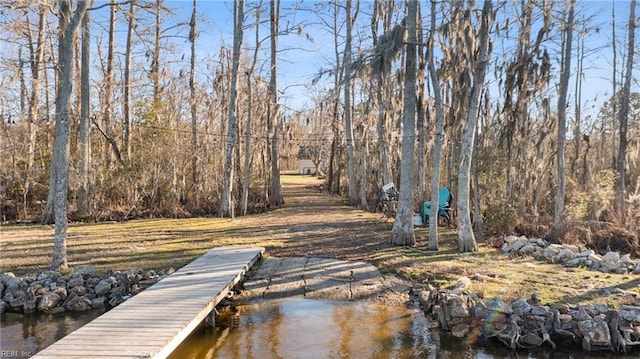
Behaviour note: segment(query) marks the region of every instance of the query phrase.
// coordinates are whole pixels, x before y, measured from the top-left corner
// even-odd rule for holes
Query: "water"
[[[478,346],[465,344],[463,340],[451,336],[429,326],[429,322],[421,311],[400,307],[387,307],[366,302],[343,302],[299,299],[261,302],[229,309],[218,315],[214,329],[201,326],[172,353],[171,359],[258,358],[418,358],[478,359],[509,358],[544,359],[623,358],[620,356],[608,356],[601,354],[571,353],[571,349],[551,351],[540,350],[535,352],[512,352],[499,343],[491,341]]]
[[[585,353],[575,347],[552,350],[547,347],[531,352],[522,351],[512,352],[499,343],[490,340],[473,346],[431,327],[423,312],[403,307],[388,307],[361,301],[347,302],[300,299],[286,299],[275,301],[265,301],[226,309],[217,317],[214,329],[200,325],[172,354],[171,359],[206,359],[223,358],[227,359],[276,358],[382,358],[479,359],[570,359],[639,358],[640,353],[624,356],[607,353]],[[103,313],[99,310],[82,313],[72,313],[58,316],[46,315],[23,316],[10,313],[3,314],[0,323],[0,354],[26,358],[49,345]]]
[[[13,313],[3,313],[0,322],[0,357],[11,357],[26,358],[45,348],[80,327],[102,314],[105,310],[93,310],[88,312],[78,313],[68,313],[60,315],[36,314],[28,315],[24,315]]]

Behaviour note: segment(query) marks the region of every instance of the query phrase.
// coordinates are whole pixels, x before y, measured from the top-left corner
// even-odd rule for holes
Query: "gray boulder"
[[[75,287],[84,285],[84,280],[82,276],[80,275],[73,275],[71,279],[68,281],[67,286],[69,288],[73,288]]]
[[[96,271],[94,267],[91,265],[80,265],[75,267],[74,267],[72,271],[72,277],[74,277],[77,275],[81,276],[84,278],[88,278],[96,275]]]
[[[102,296],[106,294],[111,290],[112,282],[108,279],[102,279],[95,287],[95,294],[99,296]]]
[[[611,337],[608,325],[605,321],[586,320],[578,322],[578,329],[584,336],[582,342],[582,347],[588,351],[611,348]]]
[[[61,299],[59,295],[54,292],[49,292],[42,295],[39,300],[37,306],[38,311],[44,312],[48,312],[53,308],[59,303]]]

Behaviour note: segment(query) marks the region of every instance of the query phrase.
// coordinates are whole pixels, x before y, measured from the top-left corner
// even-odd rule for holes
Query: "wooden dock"
[[[265,249],[260,247],[230,247],[215,248],[167,277],[36,354],[34,358],[46,359],[55,358],[165,358],[194,330],[241,279],[249,268],[259,260]]]

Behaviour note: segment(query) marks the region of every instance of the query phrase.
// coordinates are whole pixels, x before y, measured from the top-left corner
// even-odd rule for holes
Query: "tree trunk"
[[[38,30],[36,46],[34,50],[32,44],[33,44],[30,25],[28,32],[30,48],[30,65],[32,77],[31,86],[31,94],[29,100],[29,114],[27,120],[28,143],[27,164],[24,177],[23,185],[24,189],[23,196],[24,215],[27,216],[27,198],[32,186],[31,181],[31,177],[35,161],[35,150],[37,135],[37,128],[36,123],[38,115],[40,91],[40,67],[43,66],[44,50],[44,29],[46,13],[46,6],[40,5],[39,12]],[[29,19],[27,14],[27,25],[29,25]]]
[[[566,184],[565,161],[566,122],[567,93],[568,89],[570,73],[572,45],[572,40],[574,21],[574,14],[575,0],[570,0],[568,17],[565,25],[564,34],[562,64],[561,69],[557,110],[558,112],[557,163],[558,186],[556,195],[555,212],[554,220],[555,224],[559,224],[563,220],[565,190]]]
[[[348,205],[355,205],[357,202],[357,183],[355,171],[355,164],[353,138],[352,120],[351,91],[351,69],[350,71],[351,62],[352,24],[354,20],[351,15],[352,0],[346,0],[345,6],[346,14],[346,35],[343,64],[344,68],[344,115],[345,131],[347,151],[347,170],[349,194],[348,195]]]
[[[260,47],[259,30],[259,27],[261,11],[260,6],[256,6],[255,35],[255,45],[251,67],[246,74],[247,79],[247,119],[245,133],[245,150],[243,182],[242,199],[242,211],[243,215],[247,214],[249,188],[250,182],[251,147],[251,143],[253,103],[253,90],[252,78],[254,74]]]
[[[110,8],[109,29],[106,71],[104,77],[104,112],[102,121],[102,125],[105,136],[105,145],[104,149],[105,165],[106,170],[109,170],[111,166],[111,151],[119,153],[119,150],[115,142],[111,142],[107,139],[112,138],[111,131],[111,120],[113,108],[113,96],[114,76],[113,63],[114,65],[116,14],[115,0],[110,0]]]
[[[615,121],[618,116],[618,111],[617,68],[617,44],[616,31],[615,0],[613,0],[614,6],[612,6],[612,40],[611,38],[612,51],[612,113],[610,117],[611,147],[612,148],[611,155],[611,167],[615,169],[617,166],[613,149],[616,143],[615,132]],[[603,138],[602,143],[604,147],[605,140]]]
[[[367,186],[368,168],[367,163],[369,156],[367,130],[365,125],[361,135],[362,142],[361,153],[360,165],[361,175],[360,187],[359,191],[361,208],[367,211],[368,207],[367,191]]]
[[[160,36],[162,32],[161,27],[162,19],[161,12],[163,0],[156,0],[154,28],[154,42],[152,60],[150,72],[153,88],[153,108],[156,119],[159,119],[160,99],[161,90],[160,83],[160,68],[159,61],[161,44],[160,46]]]
[[[624,204],[625,200],[626,174],[625,169],[627,146],[627,134],[630,100],[630,90],[632,78],[632,73],[634,61],[634,52],[635,14],[636,0],[631,0],[630,6],[628,30],[628,49],[624,80],[620,102],[619,121],[619,147],[616,166],[618,176],[616,184],[616,208],[618,216],[623,226],[626,221],[625,206]]]
[[[464,130],[464,134],[461,152],[462,159],[458,176],[458,194],[457,203],[458,237],[459,251],[464,252],[477,251],[478,249],[473,229],[469,208],[470,198],[469,194],[471,161],[472,160],[478,113],[479,101],[484,83],[485,74],[490,55],[489,51],[489,31],[493,22],[493,14],[492,1],[486,0],[483,7],[479,38],[479,46],[477,58],[474,62],[473,77],[473,84],[471,90],[467,115]],[[473,43],[469,43],[468,51],[475,47]]]
[[[132,154],[131,147],[132,116],[131,99],[131,67],[133,43],[133,34],[135,30],[135,9],[137,0],[132,0],[129,5],[128,22],[128,26],[125,57],[124,82],[124,97],[123,101],[124,119],[124,131],[123,138],[124,152],[126,156],[126,162],[130,163]]]
[[[583,184],[582,190],[586,189],[586,181],[585,174],[581,175],[578,172],[578,162],[580,157],[582,137],[581,134],[581,106],[582,92],[583,66],[585,54],[585,48],[584,31],[578,31],[577,46],[577,56],[575,83],[574,108],[573,131],[572,131],[574,150],[570,166],[570,174],[572,178],[578,179],[578,183]]]
[[[198,36],[197,23],[197,0],[193,0],[192,14],[190,24],[189,40],[191,44],[190,73],[189,78],[189,83],[191,99],[190,105],[191,109],[191,174],[192,188],[197,190],[198,180],[198,147],[197,136],[198,132],[197,101],[198,101],[196,92],[195,79],[196,50],[195,43]],[[196,197],[200,194],[196,193]]]
[[[440,84],[435,66],[433,55],[434,49],[434,41],[433,37],[436,30],[436,0],[431,0],[431,28],[428,45],[428,65],[434,100],[436,123],[436,129],[434,145],[432,152],[432,172],[431,195],[431,199],[436,199],[439,195],[439,190],[440,184],[439,179],[440,175],[441,153],[444,135],[444,116]],[[437,233],[438,217],[432,215],[429,219],[429,239],[427,248],[433,250],[438,250],[438,237]]]
[[[333,140],[332,138],[329,166],[329,171],[327,184],[328,192],[333,193],[340,194],[340,181],[339,166],[335,165],[341,161],[338,153],[340,146],[339,114],[338,109],[340,103],[339,96],[342,76],[344,72],[344,66],[341,66],[339,47],[338,18],[339,14],[339,2],[334,2],[333,5],[334,12],[333,17],[333,40],[334,46],[335,64],[333,93],[333,107],[332,128]],[[335,182],[335,191],[334,189]]]
[[[482,222],[483,218],[481,210],[480,195],[480,189],[478,173],[478,156],[474,156],[472,159],[471,175],[472,173],[471,183],[473,190],[473,203],[474,207],[473,218],[473,224],[474,230],[482,235],[483,231],[483,224]],[[480,129],[483,128],[481,125],[477,125],[476,134],[474,142],[474,153],[479,153],[479,145],[478,134]],[[489,109],[490,104],[489,104],[488,97],[485,103],[485,116]]]
[[[388,146],[386,127],[387,119],[387,115],[385,99],[385,86],[387,75],[383,68],[376,71],[376,79],[377,83],[376,94],[376,100],[378,112],[378,116],[376,125],[376,129],[378,138],[378,148],[380,159],[380,171],[382,175],[382,183],[378,185],[380,188],[393,180],[392,179],[389,163]],[[378,47],[378,37],[377,33],[379,12],[378,10],[382,11],[385,8],[380,4],[380,0],[375,0],[374,5],[374,12],[371,23],[373,43],[373,48]],[[390,31],[386,21],[383,21],[383,33]]]
[[[405,63],[404,94],[404,105],[402,121],[402,157],[400,173],[400,183],[397,215],[392,228],[391,241],[393,245],[415,245],[415,238],[413,222],[414,186],[415,127],[416,105],[416,82],[417,40],[416,33],[417,1],[408,1],[408,8],[407,26],[408,36]]]
[[[239,0],[234,3],[234,36],[232,73],[231,77],[227,140],[224,173],[224,186],[222,195],[220,215],[233,218],[233,209],[234,205],[233,200],[233,174],[234,162],[233,151],[236,140],[238,128],[237,127],[236,111],[237,103],[237,83],[239,63],[243,37],[244,15],[244,0]]]
[[[89,82],[90,52],[90,17],[88,11],[83,15],[82,24],[81,61],[81,110],[78,133],[79,150],[78,167],[77,209],[77,213],[81,218],[89,214],[89,184],[90,140],[90,127],[89,123],[90,109],[90,86]]]
[[[54,246],[51,270],[59,270],[68,268],[66,246],[67,225],[69,164],[70,151],[69,144],[69,133],[72,117],[70,100],[73,89],[72,81],[73,73],[73,52],[75,35],[81,21],[92,1],[79,1],[75,11],[71,12],[71,4],[69,0],[59,0],[59,36],[58,57],[59,61],[58,74],[59,83],[56,92],[56,133],[54,145],[54,153],[51,173],[55,175],[55,203],[54,207],[55,219],[55,229]]]
[[[417,51],[418,59],[417,84],[417,98],[416,102],[417,114],[417,119],[416,123],[418,132],[417,139],[418,140],[417,149],[418,156],[417,157],[417,192],[418,203],[423,203],[426,199],[425,167],[426,147],[426,125],[425,123],[427,118],[424,98],[425,84],[425,75],[426,65],[424,49],[424,41],[423,32],[419,30],[417,36],[418,47]],[[422,16],[420,2],[417,3],[417,29],[422,29]]]
[[[279,163],[279,150],[278,146],[279,140],[279,132],[281,121],[280,107],[278,102],[277,71],[277,46],[279,26],[279,20],[280,0],[270,0],[271,61],[271,75],[269,88],[270,100],[272,108],[271,115],[272,117],[270,121],[273,125],[273,131],[271,153],[271,180],[269,188],[269,206],[272,208],[278,207],[284,203],[281,190]]]

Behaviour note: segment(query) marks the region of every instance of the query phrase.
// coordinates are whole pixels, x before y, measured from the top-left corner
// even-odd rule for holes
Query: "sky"
[[[313,11],[291,11],[292,7],[313,8],[315,2],[306,1],[300,2],[282,0],[281,29],[288,23],[307,21],[303,29],[303,36],[292,34],[280,37],[279,44],[280,51],[279,56],[279,87],[283,93],[281,99],[284,105],[297,109],[310,106],[308,97],[312,91],[305,87],[321,69],[331,67],[334,59],[333,40],[325,27],[318,24],[318,15]],[[585,47],[588,54],[584,64],[582,101],[585,113],[596,113],[603,102],[611,96],[611,67],[612,61],[611,38],[611,21],[612,7],[615,6],[617,27],[617,36],[621,49],[627,38],[626,25],[628,21],[629,1],[625,0],[596,1],[591,0],[577,0],[576,20],[590,18],[590,27],[585,35]],[[199,25],[200,34],[198,48],[203,49],[212,48],[207,44],[225,44],[231,47],[233,35],[232,6],[230,1],[198,0],[198,12],[207,22]],[[363,0],[359,17],[361,31],[366,38],[370,35],[369,25],[371,0]],[[165,4],[190,16],[192,2],[188,0],[167,0]],[[245,28],[244,47],[253,49],[254,44],[254,29]],[[260,31],[263,39],[269,32],[266,24]],[[249,23],[254,21],[253,14],[246,14],[245,20]],[[246,7],[248,13],[256,2],[249,2]],[[572,85],[570,93],[570,102],[573,102],[574,90]],[[498,56],[498,46],[494,43],[494,56]],[[367,38],[362,47],[369,46],[371,40]],[[268,41],[263,44],[263,50],[268,51]],[[262,20],[268,18],[268,13],[262,13]],[[638,84],[635,80],[634,90],[638,91]],[[552,66],[557,69],[559,58]],[[574,45],[578,40],[577,33],[574,37]],[[425,2],[422,7],[427,11],[428,6]],[[263,58],[267,61],[268,57],[265,52]],[[640,16],[640,8],[635,12]],[[640,33],[636,37],[640,43]],[[576,80],[572,75],[572,84]],[[306,38],[307,33],[312,41]],[[330,19],[330,13],[325,15]],[[575,57],[573,63],[574,67],[576,63]]]
[[[279,88],[281,92],[281,102],[287,112],[313,107],[312,97],[318,96],[320,90],[330,88],[330,78],[313,89],[307,86],[320,70],[332,67],[335,60],[332,36],[326,26],[319,24],[320,15],[331,22],[331,13],[322,14],[315,1],[300,1],[282,0],[280,27],[301,24],[301,34],[295,33],[279,37]],[[596,113],[602,103],[611,96],[611,57],[611,9],[616,6],[617,36],[622,48],[627,37],[626,25],[629,12],[629,0],[612,0],[600,1],[578,0],[577,20],[586,17],[592,17],[591,26],[585,38],[586,48],[593,50],[586,58],[583,79],[583,110]],[[233,13],[231,1],[209,0],[197,0],[199,18],[198,23],[199,36],[196,43],[197,55],[197,70],[203,80],[211,76],[212,70],[208,65],[216,62],[221,45],[231,49],[233,38]],[[189,21],[192,9],[192,0],[165,0],[165,5],[173,11],[165,20],[165,27]],[[363,38],[362,49],[371,46],[370,25],[371,0],[361,0],[361,5],[355,35],[361,34]],[[104,49],[106,41],[106,22],[108,11],[107,7],[92,12],[94,45],[101,41]],[[186,38],[188,27],[184,26],[176,33],[183,37],[171,40],[177,44],[175,57],[185,56],[179,65],[188,71],[189,44]],[[260,29],[260,38],[264,40],[259,65],[264,75],[268,79],[269,43],[267,37],[269,29],[266,22]],[[120,52],[124,47],[123,43],[126,36],[126,26],[123,15],[119,14],[117,39]],[[254,46],[254,29],[246,26],[243,46],[246,53],[250,53]],[[246,24],[251,25],[254,21],[253,9],[257,1],[249,1],[246,6]],[[556,51],[552,56],[553,73],[557,74],[559,56]],[[499,40],[494,39],[494,58],[502,55]],[[268,19],[268,0],[263,0],[265,11],[262,15],[263,22]],[[423,1],[423,12],[425,17],[429,8],[427,1]],[[573,103],[574,90],[571,84],[569,103]],[[94,6],[100,6],[108,0],[96,0]],[[637,70],[633,90],[638,91]],[[99,60],[94,55],[94,66],[99,66]],[[635,39],[640,44],[640,33]],[[128,5],[122,5],[125,11]],[[143,55],[139,61],[145,61]],[[636,58],[636,63],[640,63],[640,59]]]

